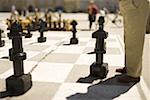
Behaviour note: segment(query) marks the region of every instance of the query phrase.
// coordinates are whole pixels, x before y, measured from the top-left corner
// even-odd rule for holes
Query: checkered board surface
[[[33,86],[28,92],[21,96],[15,97],[8,97],[3,99],[6,100],[48,100],[98,100],[99,96],[102,98],[107,98],[104,96],[108,96],[110,92],[106,93],[107,89],[109,89],[109,86],[100,86],[91,90],[91,94],[87,95],[83,94],[89,90],[88,88],[96,83],[100,80],[97,80],[92,83],[77,83],[77,80],[82,77],[85,77],[89,75],[89,70],[90,66],[95,60],[95,54],[88,55],[88,53],[94,50],[95,44],[95,39],[91,39],[92,31],[77,31],[77,37],[79,40],[79,44],[75,45],[63,45],[69,43],[72,33],[70,32],[60,32],[50,31],[43,34],[47,37],[47,41],[44,43],[37,43],[37,39],[39,36],[39,32],[33,32],[33,37],[28,39],[23,38],[23,44],[24,50],[27,54],[27,58],[24,62],[24,69],[25,73],[31,72],[32,76]],[[114,76],[114,70],[118,67],[124,67],[124,59],[123,61],[124,55],[123,50],[119,36],[115,34],[110,33],[106,40],[107,44],[107,52],[104,56],[104,62],[107,62],[109,65],[109,72],[107,78]],[[0,73],[0,91],[5,90],[5,79],[9,76],[13,74],[13,68],[12,63],[7,59],[0,59],[1,68]],[[0,57],[8,56],[8,49],[11,48],[11,40],[6,39],[6,46],[1,48],[0,49]],[[97,91],[100,95],[96,95]],[[115,88],[118,87],[114,85]],[[122,88],[121,86],[117,88]],[[106,99],[101,99],[104,100]]]

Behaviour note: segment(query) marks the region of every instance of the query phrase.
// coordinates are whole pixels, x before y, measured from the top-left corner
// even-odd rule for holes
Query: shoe
[[[124,74],[127,73],[126,67],[124,67],[122,68],[116,69],[116,73],[117,72]]]
[[[124,76],[119,77],[117,81],[121,83],[125,83],[136,82],[136,83],[140,81],[140,77],[133,77],[126,75],[122,75]]]

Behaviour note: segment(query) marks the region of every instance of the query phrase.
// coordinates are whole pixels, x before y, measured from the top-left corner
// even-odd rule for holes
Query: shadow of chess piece
[[[76,34],[77,30],[76,27],[78,23],[74,20],[71,22],[72,27],[72,31],[73,35],[71,39],[70,40],[70,44],[78,44],[78,39],[76,38]]]

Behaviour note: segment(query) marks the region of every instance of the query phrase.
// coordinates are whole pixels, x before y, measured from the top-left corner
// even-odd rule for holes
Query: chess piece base
[[[6,81],[6,88],[9,93],[10,96],[18,96],[23,94],[29,90],[31,88],[32,84],[31,77],[32,79],[31,74],[24,74],[24,75],[17,77],[14,76],[14,75],[7,78]]]
[[[25,38],[31,38],[32,36],[32,34],[27,34],[26,33]]]
[[[106,78],[108,71],[108,64],[106,63],[100,64],[102,65],[98,64],[97,64],[94,62],[90,67],[90,76],[95,77],[99,77],[97,78],[102,79]]]
[[[76,38],[71,38],[70,40],[70,44],[78,44],[78,39]]]
[[[0,42],[0,47],[1,47],[5,46],[5,42],[6,41],[2,40]]]
[[[38,39],[38,43],[41,43],[46,42],[46,37],[39,37]]]

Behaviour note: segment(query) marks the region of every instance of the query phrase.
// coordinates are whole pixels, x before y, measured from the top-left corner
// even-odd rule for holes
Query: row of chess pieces
[[[11,18],[7,18],[6,23],[8,27],[9,30],[13,22],[17,21],[16,20],[22,25],[23,29],[23,30],[27,30],[28,25],[29,26],[32,26],[34,29],[34,27],[38,27],[39,23],[39,22],[41,19],[47,23],[47,26],[48,30],[61,31],[70,31],[72,30],[72,26],[71,24],[72,20],[66,19],[62,19],[62,13],[59,13],[58,11],[58,16],[56,16],[54,12],[48,11],[44,13],[44,16],[40,16],[42,15],[41,12],[35,12],[31,15],[25,17],[21,16],[20,15],[16,13],[12,13],[10,17]],[[55,20],[54,18],[55,16]]]

